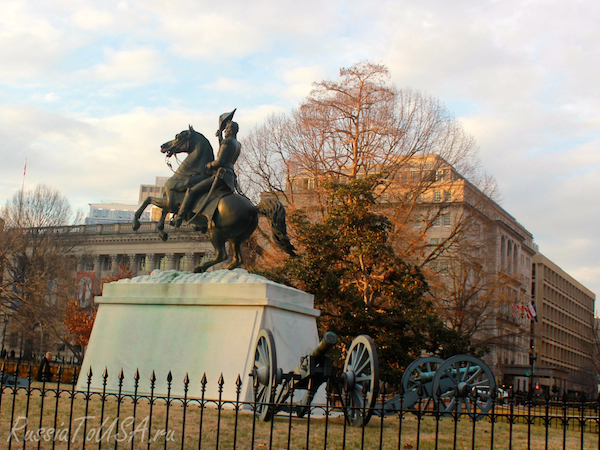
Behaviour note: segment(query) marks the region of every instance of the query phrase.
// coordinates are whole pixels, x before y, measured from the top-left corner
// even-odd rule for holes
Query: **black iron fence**
[[[577,401],[571,401],[565,396],[559,399],[528,396],[519,401],[513,396],[492,399],[492,407],[486,412],[477,409],[477,400],[460,411],[441,410],[432,399],[421,398],[407,409],[389,409],[391,394],[382,389],[368,425],[364,427],[350,427],[345,419],[342,399],[327,384],[324,405],[310,407],[300,419],[297,415],[290,396],[290,404],[267,422],[258,422],[256,411],[268,406],[242,400],[242,380],[207,380],[205,376],[194,379],[187,376],[182,380],[173,380],[170,374],[167,378],[167,391],[165,395],[155,395],[155,374],[145,374],[150,380],[150,392],[141,394],[138,390],[140,374],[127,374],[134,379],[134,392],[123,392],[124,373],[109,375],[118,378],[119,390],[108,392],[106,387],[109,374],[94,375],[91,370],[86,375],[86,389],[76,390],[78,372],[66,374],[60,367],[55,375],[56,382],[34,382],[32,367],[16,367],[10,372],[2,365],[3,375],[0,379],[0,448],[13,449],[220,449],[515,449],[600,449],[600,398],[589,399],[583,396]],[[222,394],[225,383],[235,383],[236,400],[223,400]],[[210,382],[218,386],[218,399],[207,399],[204,394]],[[201,385],[201,398],[189,398],[187,392],[192,383]],[[91,392],[91,380],[100,375],[104,388],[99,392]],[[182,386],[185,395],[176,398],[171,395],[171,388],[175,382]],[[370,414],[364,407],[358,413],[364,416]],[[397,404],[402,405],[402,393],[399,398]]]

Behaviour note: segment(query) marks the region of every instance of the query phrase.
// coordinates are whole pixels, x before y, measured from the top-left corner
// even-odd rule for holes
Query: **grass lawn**
[[[581,433],[573,421],[565,436],[559,419],[553,420],[547,429],[540,418],[528,427],[523,417],[511,426],[504,417],[492,426],[488,417],[474,423],[466,416],[456,422],[452,417],[444,417],[437,422],[434,417],[428,416],[419,420],[414,414],[406,413],[401,422],[398,415],[382,418],[374,416],[364,429],[345,426],[343,418],[336,412],[329,419],[322,416],[301,419],[281,413],[270,423],[255,422],[250,411],[237,412],[228,404],[220,412],[213,401],[201,409],[199,400],[190,400],[186,409],[181,400],[173,400],[169,407],[161,399],[151,406],[146,398],[139,398],[136,406],[128,396],[118,403],[115,396],[110,396],[104,404],[98,395],[94,395],[86,405],[84,393],[78,393],[73,402],[68,391],[63,391],[57,399],[55,391],[49,391],[43,399],[39,390],[41,383],[33,383],[34,390],[28,398],[26,389],[20,389],[15,396],[11,387],[5,387],[0,406],[0,448],[24,449],[28,448],[57,449],[79,449],[84,448],[105,449],[173,449],[224,448],[255,449],[284,449],[288,448],[297,449],[323,449],[327,443],[327,449],[372,449],[379,448],[380,438],[384,449],[434,449],[437,429],[438,449],[471,449],[489,449],[492,435],[495,449],[508,449],[511,440],[513,449],[527,449],[529,428],[531,449],[561,449],[565,438],[565,449],[580,449]],[[594,420],[586,430],[584,437],[584,449],[599,449],[598,423]],[[528,409],[521,408],[515,413],[526,414]],[[578,410],[568,412],[578,416]],[[46,386],[56,388],[55,383]]]

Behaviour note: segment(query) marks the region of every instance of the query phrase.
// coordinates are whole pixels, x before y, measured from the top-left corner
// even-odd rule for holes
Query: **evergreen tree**
[[[389,238],[392,228],[391,221],[377,211],[378,207],[374,193],[377,183],[376,176],[353,180],[345,184],[332,184],[328,186],[331,202],[322,222],[311,222],[304,213],[297,211],[289,217],[297,231],[296,245],[300,249],[298,258],[288,259],[280,266],[263,274],[277,281],[314,294],[316,307],[323,312],[319,320],[319,332],[334,331],[340,339],[339,350],[343,355],[354,337],[361,334],[370,334],[378,348],[381,378],[392,383],[398,383],[405,367],[424,352],[435,354],[444,357],[469,350],[468,338],[446,328],[429,301],[423,298],[428,288],[425,278],[418,267],[405,262],[395,254]]]

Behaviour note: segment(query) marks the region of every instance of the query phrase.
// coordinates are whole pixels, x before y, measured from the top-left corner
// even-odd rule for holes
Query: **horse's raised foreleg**
[[[227,260],[227,255],[225,246],[226,242],[215,228],[212,228],[210,231],[211,242],[216,251],[216,257],[194,268],[192,272],[197,273],[205,272],[208,268],[221,262]]]
[[[133,231],[138,230],[141,224],[139,220],[139,219],[151,201],[151,197],[147,197],[135,213],[134,215],[133,224]]]
[[[141,224],[139,219],[149,204],[152,204],[157,207],[162,209],[163,216],[169,212],[168,202],[164,198],[152,197],[147,197],[135,213],[133,223],[133,230],[138,230]]]

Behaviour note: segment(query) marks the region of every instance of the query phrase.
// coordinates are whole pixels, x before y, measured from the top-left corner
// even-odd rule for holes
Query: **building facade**
[[[441,316],[446,318],[449,326],[473,333],[473,341],[487,346],[491,350],[484,358],[496,375],[499,385],[523,391],[529,389],[531,382],[531,344],[537,332],[523,311],[534,299],[534,258],[540,259],[539,251],[532,234],[501,206],[465,178],[439,156],[430,155],[425,157],[413,157],[398,169],[390,170],[393,175],[383,175],[377,193],[383,210],[399,217],[400,222],[413,224],[403,229],[404,234],[413,234],[412,240],[421,239],[422,246],[414,251],[415,260],[427,273],[433,300]],[[282,199],[296,207],[315,212],[320,210],[320,179],[300,175],[292,178]],[[553,354],[559,354],[563,364],[555,370],[568,370],[552,381],[544,380],[552,385],[558,382],[561,387],[565,385],[565,381],[588,363],[581,353],[567,355],[564,350]],[[583,348],[582,337],[567,323],[574,318],[562,313],[559,318],[561,339],[579,342],[579,349]],[[581,321],[587,322],[594,303],[594,295],[571,278],[572,285],[578,284],[580,292],[587,292],[587,309],[576,309]],[[403,216],[395,208],[407,210],[411,216]],[[579,361],[569,364],[570,358]]]
[[[134,215],[139,207],[139,205],[134,204],[110,203],[102,201],[101,203],[89,203],[90,209],[88,216],[85,219],[85,225],[124,223],[132,223]],[[140,217],[140,221],[145,222],[150,221],[151,217],[150,211],[144,211]]]
[[[137,231],[133,231],[131,223],[93,224],[87,225],[55,227],[43,229],[45,234],[49,233],[70,243],[64,247],[70,248],[70,254],[65,254],[65,258],[72,258],[76,261],[77,278],[77,295],[80,306],[87,307],[93,297],[99,293],[102,281],[117,274],[122,266],[131,271],[133,276],[146,275],[156,269],[189,271],[202,262],[204,258],[214,258],[214,249],[206,234],[199,233],[192,226],[183,226],[177,229],[166,223],[165,230],[170,237],[164,243],[157,232],[157,222],[144,222]],[[0,325],[2,348],[10,355],[27,359],[40,357],[49,349],[44,347],[49,335],[35,334],[35,342],[28,343],[18,325],[18,320],[12,316],[20,311],[5,307],[0,310]],[[50,348],[60,356],[70,358],[71,354],[64,347],[60,349]]]
[[[157,176],[155,180],[155,184],[153,185],[146,184],[140,185],[139,196],[139,202],[140,204],[149,197],[157,197],[162,198],[164,191],[164,186],[167,181],[170,177],[161,177]]]
[[[565,387],[592,393],[596,392],[597,377],[592,359],[594,352],[593,346],[599,344],[595,341],[594,330],[595,318],[594,320],[595,294],[582,285],[542,254],[538,252],[533,259],[533,276],[532,293],[537,310],[537,321],[531,321],[533,336],[530,345],[532,352],[532,372],[534,380],[543,388],[562,393]]]

